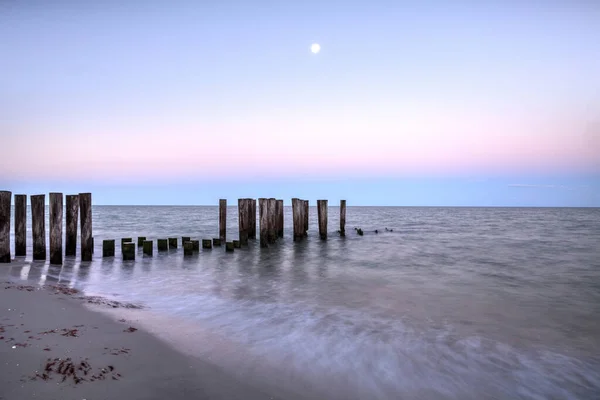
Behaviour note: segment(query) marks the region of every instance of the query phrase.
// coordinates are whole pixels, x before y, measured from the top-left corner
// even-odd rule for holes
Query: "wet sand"
[[[98,307],[135,307],[135,305],[112,302],[99,298],[91,298],[59,286],[30,286],[0,281],[0,400],[35,399],[95,399],[289,399],[294,397],[281,393],[267,393],[268,388],[260,388],[239,380],[209,362],[180,353],[127,319],[113,320],[108,316],[92,310],[83,304],[91,303]]]

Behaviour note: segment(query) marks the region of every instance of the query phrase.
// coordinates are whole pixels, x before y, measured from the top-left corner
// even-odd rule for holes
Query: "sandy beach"
[[[0,291],[0,400],[43,399],[88,399],[274,399],[291,397],[271,394],[238,380],[213,365],[180,353],[126,319],[116,321],[101,313],[90,310],[85,304],[91,303],[98,307],[135,307],[135,305],[113,302],[95,297],[87,297],[63,286],[32,286],[2,281]]]

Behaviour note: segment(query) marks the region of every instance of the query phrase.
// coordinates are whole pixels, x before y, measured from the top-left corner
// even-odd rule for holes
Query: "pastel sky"
[[[304,1],[105,1],[58,1],[0,2],[0,189],[26,193],[93,191],[97,204],[215,204],[220,197],[290,197],[345,199],[352,205],[419,205],[600,206],[600,2],[590,0],[522,1],[394,1],[390,0]],[[318,55],[310,53],[310,44],[317,42],[323,47]]]

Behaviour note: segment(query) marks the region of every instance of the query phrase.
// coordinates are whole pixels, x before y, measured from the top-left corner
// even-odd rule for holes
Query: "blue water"
[[[145,258],[139,250],[135,262],[101,258],[101,239],[144,236],[150,239],[187,236],[199,239],[217,237],[218,207],[93,207],[93,227],[96,246],[93,262],[79,266],[78,258],[67,260],[62,268],[31,260],[16,260],[10,265],[0,265],[0,276],[39,282],[61,282],[98,294],[146,304],[150,313],[167,317],[226,340],[227,351],[220,350],[209,340],[200,343],[190,330],[169,332],[181,344],[194,342],[186,351],[202,356],[211,355],[213,363],[234,367],[250,379],[272,381],[329,399],[600,399],[600,209],[347,207],[347,238],[337,236],[339,208],[329,207],[329,240],[319,241],[315,208],[311,208],[309,237],[303,242],[292,241],[291,208],[285,207],[285,237],[269,249],[260,249],[255,241],[231,254],[217,248],[185,259],[181,248]],[[237,209],[228,208],[228,239],[237,239]],[[362,227],[366,235],[357,236],[353,227]],[[169,326],[156,325],[157,330],[170,330]],[[31,255],[31,234],[27,253]]]

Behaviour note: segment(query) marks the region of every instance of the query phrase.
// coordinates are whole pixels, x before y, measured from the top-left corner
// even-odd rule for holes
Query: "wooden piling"
[[[113,239],[105,239],[107,240],[103,240],[103,257],[114,257],[115,253],[115,240]]]
[[[32,225],[33,260],[46,260],[46,247],[45,224],[45,194],[41,195],[33,195],[30,197],[31,203]]]
[[[317,200],[318,223],[319,227],[319,234],[321,240],[326,240],[327,238],[328,211],[328,200]]]
[[[168,240],[166,239],[157,239],[157,250],[160,251],[167,251],[168,249]]]
[[[303,232],[304,224],[304,219],[303,214],[304,208],[303,201],[298,198],[292,198],[292,204],[293,236],[293,240],[295,241],[299,240],[304,237],[304,230]]]
[[[178,241],[177,238],[168,238],[169,248],[170,249],[177,249],[178,245]]]
[[[240,241],[238,240],[233,240],[233,241],[234,248],[238,248],[242,247],[240,245]]]
[[[248,213],[249,223],[248,221],[249,230],[248,237],[252,239],[256,239],[257,223],[257,199],[248,198]]]
[[[131,242],[127,242],[123,244],[123,246],[122,253],[124,262],[125,261],[132,260],[135,260],[135,243]]]
[[[202,248],[205,249],[212,249],[212,240],[210,239],[203,239],[202,242]]]
[[[191,237],[182,237],[182,247],[184,242],[185,243],[187,241],[191,241]]]
[[[213,238],[213,246],[216,247],[220,247],[221,245],[221,240],[218,238]]]
[[[66,195],[66,224],[65,247],[65,256],[76,256],[78,223],[79,215],[79,195]]]
[[[234,246],[233,242],[226,242],[226,252],[233,252],[234,250]]]
[[[50,264],[58,265],[62,265],[63,259],[63,251],[62,247],[63,241],[62,237],[63,217],[63,193],[49,193],[49,224],[50,258]]]
[[[14,229],[15,239],[15,256],[26,256],[26,221],[27,211],[26,209],[27,195],[14,195],[15,205]]]
[[[79,206],[81,226],[81,261],[91,261],[92,259],[93,248],[92,239],[92,200],[91,193],[79,193]]]
[[[284,234],[284,211],[283,200],[279,199],[281,200],[277,200],[276,210],[277,224],[276,223],[277,229],[277,235],[279,238],[283,238]]]
[[[307,200],[303,200],[304,204],[304,215],[303,213],[304,219],[304,236],[308,236],[309,224],[309,201]]]
[[[123,248],[123,245],[126,243],[133,242],[133,239],[131,238],[122,238],[121,241],[121,248]]]
[[[227,211],[227,200],[225,199],[220,199],[219,202],[219,237],[222,242],[226,242],[226,229],[227,217],[226,219]]]
[[[8,191],[0,191],[0,263],[11,263],[10,242],[10,230],[11,212],[12,192]]]
[[[142,244],[143,250],[143,254],[145,255],[152,256],[153,254],[153,241],[151,240],[144,240]]]
[[[268,203],[269,203],[268,199],[264,198],[259,198],[259,208],[260,230],[260,247],[264,248],[268,247],[269,240],[268,236],[269,232]]]
[[[248,214],[249,208],[248,203],[249,205],[248,199],[238,199],[238,219],[239,235],[239,239],[242,245],[248,245],[249,229],[248,225],[249,221]]]
[[[192,246],[193,251],[198,252],[200,249],[200,241],[198,240],[191,240]]]
[[[147,238],[145,237],[137,237],[137,244],[138,248],[143,248],[143,244],[145,240],[146,241]]]
[[[268,204],[267,208],[268,212],[268,239],[271,244],[276,242],[277,238],[277,200],[274,198],[268,198]]]
[[[189,256],[193,254],[193,245],[191,241],[187,241],[183,243],[184,255],[185,256]]]
[[[340,200],[340,236],[344,237],[345,235],[346,212],[346,200]]]

